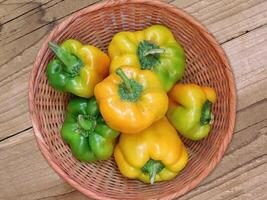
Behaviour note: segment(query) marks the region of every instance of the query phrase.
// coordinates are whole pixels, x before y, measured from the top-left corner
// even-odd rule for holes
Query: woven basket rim
[[[41,133],[41,129],[39,124],[38,113],[36,112],[34,100],[34,84],[40,61],[40,57],[47,48],[47,44],[54,35],[64,29],[67,25],[72,23],[77,18],[92,11],[96,11],[103,8],[126,4],[145,4],[166,9],[178,15],[183,18],[191,24],[197,27],[199,31],[209,42],[214,50],[218,52],[219,59],[220,59],[226,68],[225,72],[229,82],[229,87],[230,99],[229,97],[230,117],[229,126],[224,139],[217,153],[217,159],[212,160],[204,171],[186,187],[179,191],[168,195],[160,199],[171,199],[182,195],[188,192],[197,186],[216,166],[222,158],[232,138],[236,117],[236,91],[234,77],[227,57],[224,51],[220,45],[216,40],[201,23],[181,9],[167,3],[157,0],[105,0],[107,1],[97,2],[74,13],[58,25],[53,28],[53,29],[46,38],[41,47],[37,55],[31,72],[29,78],[29,89],[28,100],[30,115],[33,127],[33,131],[40,150],[50,166],[67,182],[76,189],[86,195],[92,198],[99,199],[112,200],[113,198],[97,195],[93,192],[81,186],[74,180],[69,177],[53,160],[50,156],[49,150],[45,143]]]

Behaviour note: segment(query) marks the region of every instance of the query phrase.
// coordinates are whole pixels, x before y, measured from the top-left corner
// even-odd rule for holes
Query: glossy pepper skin
[[[137,133],[149,127],[153,122],[158,120],[166,114],[168,107],[168,97],[167,95],[155,74],[149,70],[142,70],[132,67],[126,67],[122,68],[117,68],[116,73],[112,73],[95,87],[95,96],[99,104],[101,113],[107,124],[112,128],[121,132],[128,133]]]
[[[171,31],[167,27],[160,25],[153,25],[141,31],[133,32],[120,32],[115,35],[112,40],[110,44],[108,49],[111,60],[110,72],[114,72],[118,67],[127,66],[133,66],[137,68],[151,70],[155,72],[160,80],[162,84],[165,91],[169,91],[172,87],[178,80],[182,78],[185,68],[185,54],[183,49],[179,43],[175,39]]]
[[[86,162],[93,162],[99,160],[105,160],[109,158],[113,153],[115,142],[119,132],[116,131],[107,126],[103,119],[101,115],[95,98],[86,99],[84,98],[76,97],[70,101],[67,107],[66,117],[61,130],[61,135],[64,142],[70,145],[72,153],[78,160]]]
[[[167,114],[168,118],[174,127],[185,137],[192,140],[200,140],[206,137],[209,133],[211,129],[211,125],[213,122],[213,115],[211,111],[212,106],[215,102],[217,97],[214,89],[207,87],[201,87],[195,84],[176,84],[170,92],[169,95],[169,108]]]
[[[70,39],[65,41],[59,46],[53,42],[49,42],[49,46],[55,54],[56,58],[50,61],[47,67],[46,71],[49,84],[54,88],[61,91],[71,93],[77,96],[88,98],[93,96],[93,91],[96,84],[104,79],[108,74],[109,67],[110,61],[109,57],[103,52],[99,49],[93,46],[89,45],[83,45],[78,40]]]
[[[172,179],[184,168],[188,161],[188,154],[186,149],[179,137],[176,131],[169,122],[166,117],[163,117],[148,128],[140,133],[131,135],[122,133],[121,134],[119,141],[115,148],[114,157],[119,169],[123,175],[131,179],[138,179],[144,182],[153,184],[155,182],[168,180]]]

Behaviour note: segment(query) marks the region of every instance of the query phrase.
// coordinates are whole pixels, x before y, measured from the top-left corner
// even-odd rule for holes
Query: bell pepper
[[[183,49],[181,45],[177,42],[172,33],[167,27],[160,25],[154,25],[147,28],[142,31],[132,32],[120,32],[115,35],[112,40],[109,46],[108,50],[111,60],[110,72],[114,72],[118,67],[127,66],[133,66],[140,69],[145,70],[151,70],[156,73],[162,84],[165,91],[169,91],[176,82],[182,78],[185,68],[185,54]]]
[[[50,61],[47,67],[46,71],[49,84],[56,89],[65,92],[69,92],[78,96],[88,98],[93,96],[93,91],[96,84],[104,79],[108,75],[110,60],[108,56],[103,52],[99,49],[93,46],[89,45],[82,45],[79,41],[72,39],[68,39],[59,46],[53,42],[49,42],[49,46],[56,56],[56,58]]]
[[[93,162],[99,160],[105,160],[109,158],[113,153],[115,142],[119,132],[116,131],[107,126],[102,117],[99,111],[99,106],[98,108],[97,102],[94,97],[89,99],[82,98],[76,97],[69,102],[67,109],[66,115],[61,131],[61,136],[64,142],[70,145],[72,153],[78,160],[88,162]]]
[[[168,97],[155,74],[149,70],[142,70],[132,67],[125,67],[123,68],[118,68],[115,73],[111,73],[106,79],[96,85],[95,90],[95,97],[99,103],[100,111],[107,124],[112,128],[121,132],[128,133],[137,133],[149,127],[153,122],[158,120],[166,114],[168,107]]]
[[[153,184],[155,182],[173,179],[185,166],[188,161],[188,154],[186,149],[175,130],[168,121],[166,117],[163,117],[148,128],[140,133],[131,135],[122,133],[121,134],[119,141],[115,148],[114,154],[115,160],[121,173],[126,177],[133,179],[138,179],[144,182]]]
[[[195,84],[176,84],[170,92],[169,95],[169,108],[167,114],[168,118],[174,127],[185,137],[192,140],[200,140],[206,137],[210,132],[214,117],[212,113],[212,104],[214,104],[216,100],[216,95],[215,90],[209,87],[201,87]]]

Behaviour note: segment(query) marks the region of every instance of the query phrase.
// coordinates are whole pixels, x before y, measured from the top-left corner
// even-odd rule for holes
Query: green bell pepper
[[[113,153],[115,143],[118,136],[119,132],[114,130],[107,126],[100,113],[98,105],[94,97],[89,99],[82,98],[76,97],[70,101],[67,107],[66,117],[61,130],[61,135],[64,142],[70,145],[72,153],[78,160],[88,162],[93,162],[99,160],[105,160],[109,158]]]
[[[109,57],[103,52],[99,49],[91,45],[84,45],[78,41],[73,39],[69,39],[64,41],[60,46],[53,42],[49,42],[49,46],[56,56],[56,58],[51,60],[47,66],[46,72],[49,84],[54,88],[60,91],[64,92],[68,92],[81,97],[89,98],[93,96],[94,89],[95,85],[104,79],[108,74],[108,72],[110,61]]]

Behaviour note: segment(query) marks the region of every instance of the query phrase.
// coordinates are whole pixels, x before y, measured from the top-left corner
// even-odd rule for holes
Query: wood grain
[[[53,195],[58,195],[62,194],[67,193],[73,190],[70,186],[64,183],[63,179],[56,175],[55,173],[46,162],[42,156],[38,148],[34,137],[31,129],[24,132],[5,141],[0,143],[0,176],[2,179],[0,183],[0,191],[5,191],[0,193],[0,199],[6,200],[9,199],[36,199]]]
[[[262,100],[267,97],[267,92],[266,88],[267,84],[267,57],[263,55],[267,55],[267,24],[259,29],[254,30],[231,41],[222,45],[229,59],[234,73],[238,95],[238,110],[243,109],[248,106],[254,103]]]
[[[197,19],[208,28],[221,43],[223,43],[237,37],[261,26],[267,23],[267,1],[263,0],[233,0],[235,1],[227,0],[176,0],[171,3],[183,8]]]
[[[21,16],[26,14],[28,12],[37,9],[41,6],[47,3],[52,0],[32,0],[34,1],[28,0],[19,0],[21,1],[13,0],[7,0],[3,1],[0,1],[0,24],[4,24],[16,19]]]
[[[226,200],[230,199],[239,200],[267,200],[267,175],[266,171],[267,165],[267,84],[267,1],[263,0],[174,0],[169,2],[186,10],[204,24],[214,35],[222,45],[228,56],[232,66],[236,81],[238,97],[238,109],[237,118],[233,140],[222,161],[212,173],[195,189],[178,200]],[[45,37],[55,24],[59,23],[72,13],[86,6],[96,2],[97,0],[80,1],[76,0],[24,0],[20,1],[10,0],[0,0],[0,92],[0,100],[2,104],[0,111],[0,200],[6,200],[21,199],[25,200],[32,199],[58,200],[88,199],[64,182],[49,166],[41,155],[34,138],[28,113],[27,95],[28,89],[28,77],[35,57]]]
[[[66,1],[56,3],[49,2],[43,6],[32,11],[30,11],[26,14],[9,23],[5,24],[0,32],[0,43],[3,47],[0,51],[0,90],[3,91],[0,95],[2,102],[2,106],[0,109],[0,125],[1,129],[0,136],[0,140],[17,133],[30,127],[31,125],[27,111],[27,79],[35,57],[41,45],[44,38],[52,28],[56,24],[63,20],[67,16],[76,11],[97,1]],[[264,66],[259,67],[257,60],[253,60],[253,56],[257,53],[257,58],[261,57],[261,61],[266,63],[266,59],[263,55],[267,53],[264,45],[257,47],[261,50],[257,52],[255,46],[262,42],[266,45],[266,27],[263,27],[263,31],[252,31],[249,39],[235,40],[237,45],[243,45],[242,47],[254,53],[249,56],[249,64],[247,57],[243,62],[240,58],[247,53],[238,52],[242,49],[236,49],[235,45],[230,46],[227,43],[224,45],[233,67],[234,71],[238,78],[248,79],[246,84],[254,84],[254,90],[262,90],[266,82],[262,79],[258,84],[256,82],[263,78],[263,76],[255,79],[250,74],[256,72],[254,66],[257,65],[256,70],[264,70]],[[221,5],[217,9],[217,13],[213,14],[218,21],[210,20],[212,15],[207,17],[207,5],[203,7],[203,1],[195,1],[191,0],[187,1],[172,1],[172,4],[181,7],[202,21],[216,35],[212,28],[217,21],[220,25],[222,31],[228,26],[229,22],[239,23],[240,19],[247,21],[251,19],[250,15],[244,15],[239,13],[245,12],[252,13],[254,8],[254,3],[245,4],[241,2],[242,6],[231,3],[233,1],[226,0],[230,5],[238,6],[234,10],[230,9],[224,9],[219,0],[213,1],[209,1],[209,5],[210,9],[217,5]],[[240,33],[240,29],[233,28],[231,35],[224,38],[217,37],[221,43],[223,43]],[[248,99],[243,99],[243,103],[239,101],[239,107],[241,108],[253,103]],[[239,72],[243,73],[241,65],[246,64],[247,72],[239,77]],[[247,24],[252,26],[245,29],[249,30],[255,28],[254,24],[259,22],[255,18],[255,22]],[[263,93],[257,93],[258,99],[262,99]],[[244,97],[246,87],[240,91]],[[262,6],[267,10],[267,5],[264,1]],[[232,19],[232,15],[237,15],[236,20]],[[246,46],[242,44],[243,40],[247,41]],[[261,19],[265,19],[267,15],[265,17],[260,13]],[[19,109],[15,109],[13,105],[18,105]],[[241,83],[239,87],[244,87],[244,83]],[[254,41],[254,35],[259,37]],[[256,1],[259,5],[263,1]],[[225,36],[224,32],[218,34]],[[9,44],[3,46],[4,42]],[[266,75],[266,69],[264,73]],[[12,112],[7,111],[12,110]]]

